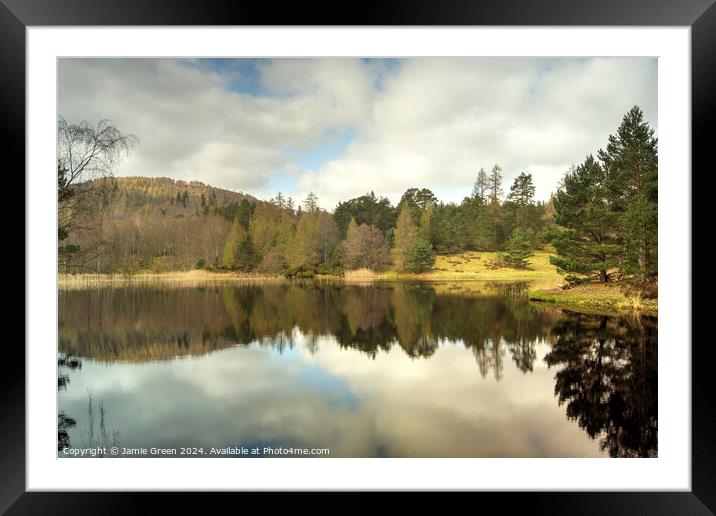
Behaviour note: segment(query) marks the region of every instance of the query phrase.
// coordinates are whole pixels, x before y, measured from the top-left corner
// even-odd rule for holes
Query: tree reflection
[[[231,346],[258,343],[282,351],[293,346],[298,330],[309,352],[316,352],[321,337],[333,337],[341,348],[354,349],[374,358],[396,345],[411,358],[424,359],[433,356],[441,344],[450,343],[465,346],[473,353],[480,376],[501,379],[508,356],[525,375],[533,371],[537,345],[547,339],[560,314],[556,310],[536,308],[527,301],[523,284],[495,284],[479,289],[460,284],[380,283],[364,286],[335,283],[285,283],[213,287],[194,289],[164,288],[123,288],[60,292],[60,351],[108,362],[162,360],[184,355],[199,355]]]
[[[60,350],[108,362],[161,360],[183,355],[198,355],[238,344],[260,343],[282,351],[293,346],[296,329],[302,334],[308,350],[315,353],[321,336],[332,336],[342,348],[354,349],[373,357],[397,344],[410,358],[422,359],[432,356],[443,342],[459,343],[472,350],[482,377],[492,374],[499,380],[503,374],[505,353],[509,352],[518,368],[525,373],[533,370],[536,343],[547,337],[556,317],[554,311],[536,309],[527,302],[523,285],[489,285],[487,291],[473,291],[448,285],[434,286],[417,283],[397,283],[362,286],[331,283],[283,283],[190,289],[123,288],[60,292]]]
[[[58,367],[57,371],[58,381],[58,390],[66,389],[70,380],[69,375],[64,372],[68,369],[74,370],[81,368],[82,364],[81,359],[65,354],[58,355]],[[75,427],[77,423],[75,419],[67,415],[63,412],[58,412],[58,451],[71,446],[69,432],[71,428]]]
[[[593,439],[600,438],[600,447],[614,457],[654,457],[657,453],[657,353],[656,320],[649,318],[625,319],[565,312],[552,330],[556,339],[551,352],[546,355],[545,362],[549,365],[562,367],[555,375],[555,392],[561,404],[566,403],[567,418],[578,422],[579,426]]]
[[[538,346],[549,341],[552,350],[544,357],[547,365],[556,370],[554,390],[560,405],[565,405],[567,418],[574,421],[593,439],[600,439],[601,448],[613,457],[655,457],[657,450],[657,320],[645,317],[631,319],[580,314],[535,306],[526,300],[524,285],[490,285],[478,288],[464,284],[376,283],[365,286],[325,282],[287,282],[274,284],[209,287],[198,289],[174,288],[123,288],[60,292],[60,351],[65,353],[58,363],[58,390],[66,387],[69,377],[61,371],[81,367],[80,357],[90,357],[100,362],[164,360],[183,355],[199,355],[236,345],[261,345],[283,352],[301,342],[304,350],[316,354],[323,337],[332,339],[340,348],[354,350],[373,358],[382,353],[403,353],[416,361],[431,359],[442,345],[465,347],[474,357],[476,374],[498,382],[509,371],[528,375],[534,372]],[[100,432],[94,435],[95,408],[90,399],[90,442],[107,443],[115,439],[103,432],[104,408],[99,404]],[[61,412],[58,417],[58,443],[69,443],[69,430],[78,422]]]

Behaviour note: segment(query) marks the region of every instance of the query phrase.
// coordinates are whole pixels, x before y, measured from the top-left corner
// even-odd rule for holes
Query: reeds
[[[187,287],[215,284],[246,283],[259,282],[263,283],[270,282],[283,282],[285,278],[275,275],[265,275],[249,273],[221,272],[213,272],[202,270],[194,270],[190,271],[184,271],[160,273],[144,273],[128,275],[124,274],[58,274],[58,289],[63,290],[77,290],[102,287],[151,286],[153,285]]]
[[[378,275],[372,270],[367,268],[360,268],[362,269],[349,270],[345,271],[343,276],[343,280],[347,282],[354,283],[361,283],[372,282],[378,279]]]

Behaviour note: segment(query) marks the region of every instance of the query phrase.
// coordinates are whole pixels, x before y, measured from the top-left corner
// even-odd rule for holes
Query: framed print
[[[692,346],[692,170],[706,159],[709,121],[714,112],[716,8],[709,1],[604,3],[508,3],[371,6],[351,20],[289,9],[271,14],[256,4],[206,9],[185,1],[143,9],[140,3],[2,1],[3,135],[26,178],[26,348],[7,377],[3,503],[9,514],[76,512],[83,502],[97,511],[127,512],[137,491],[462,491],[499,497],[509,507],[543,502],[557,512],[712,514],[716,505],[709,346]]]

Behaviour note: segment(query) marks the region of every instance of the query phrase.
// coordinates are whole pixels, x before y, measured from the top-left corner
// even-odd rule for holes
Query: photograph
[[[659,458],[658,405],[658,126],[659,58],[641,56],[487,57],[57,57],[56,128],[57,204],[57,459],[104,458],[577,458]]]

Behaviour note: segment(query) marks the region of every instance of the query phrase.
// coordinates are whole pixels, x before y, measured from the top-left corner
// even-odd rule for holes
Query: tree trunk
[[[607,271],[605,270],[601,270],[599,271],[600,281],[604,283],[608,282],[608,278]]]

